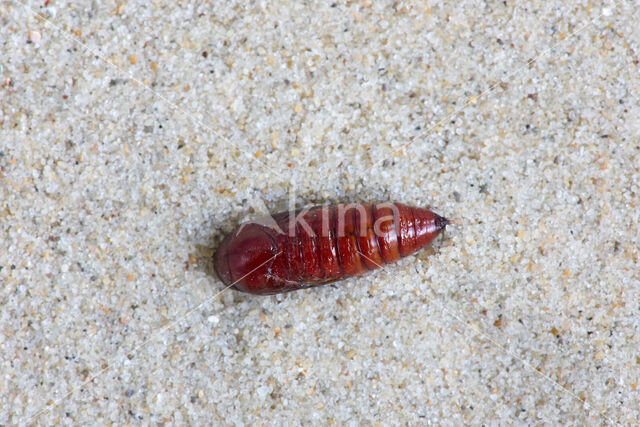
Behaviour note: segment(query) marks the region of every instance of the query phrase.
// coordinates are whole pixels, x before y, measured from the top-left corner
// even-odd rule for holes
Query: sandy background
[[[640,207],[640,16],[636,1],[423,2],[389,1],[255,2],[9,1],[0,5],[0,423],[235,424],[274,423],[351,424],[505,423],[632,424],[640,417]],[[226,290],[212,272],[209,256],[224,234],[253,210],[280,208],[293,192],[299,205],[316,202],[396,200],[427,207],[461,221],[425,252],[365,277],[336,285],[272,297],[254,297]]]

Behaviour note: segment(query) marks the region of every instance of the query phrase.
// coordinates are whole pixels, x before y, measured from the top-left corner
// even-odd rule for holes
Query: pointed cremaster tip
[[[443,229],[449,224],[452,222],[450,221],[444,217],[435,214],[435,220],[436,230],[439,231]]]

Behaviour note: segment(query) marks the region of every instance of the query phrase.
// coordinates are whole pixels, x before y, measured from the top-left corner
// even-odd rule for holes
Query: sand
[[[287,425],[634,424],[640,417],[640,260],[640,37],[637,1],[423,2],[324,1],[320,2],[88,2],[11,0],[0,3],[0,424],[174,424]],[[329,286],[270,297],[257,297],[225,289],[212,270],[211,255],[225,233],[247,217],[286,206],[291,195],[297,206],[326,202],[395,200],[432,209],[458,221],[427,250],[371,274]]]

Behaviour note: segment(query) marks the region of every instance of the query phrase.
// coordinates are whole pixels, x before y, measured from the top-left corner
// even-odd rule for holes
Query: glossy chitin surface
[[[445,228],[449,221],[427,209],[407,206],[402,203],[390,203],[370,204],[343,204],[306,209],[290,214],[286,212],[276,214],[264,221],[242,224],[225,238],[214,256],[214,263],[217,274],[226,285],[232,285],[238,290],[255,294],[272,294],[296,290],[331,282],[370,271],[414,253],[430,244],[437,235]]]

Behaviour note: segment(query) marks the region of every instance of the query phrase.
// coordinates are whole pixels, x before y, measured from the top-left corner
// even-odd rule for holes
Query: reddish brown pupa
[[[270,217],[268,222],[253,222],[242,224],[226,237],[214,256],[214,264],[217,274],[224,283],[244,292],[267,295],[291,291],[333,282],[348,277],[361,274],[414,253],[430,244],[433,240],[450,222],[429,210],[397,203],[388,202],[377,204],[344,204],[310,208],[292,213],[282,212]]]

